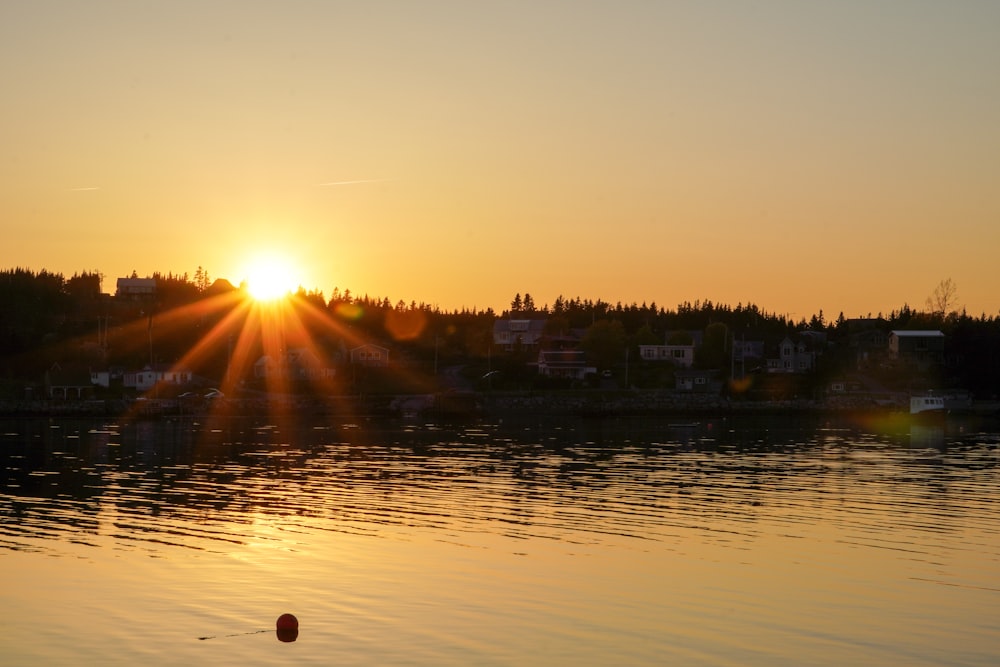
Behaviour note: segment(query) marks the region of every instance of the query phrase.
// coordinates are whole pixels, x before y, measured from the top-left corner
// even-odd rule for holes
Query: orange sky
[[[682,301],[749,302],[798,318],[816,313],[858,315],[923,304],[940,280],[951,277],[970,313],[1000,314],[1000,122],[1000,2],[814,2],[259,2],[215,1],[170,3],[68,2],[4,3],[0,10],[0,223],[4,232],[0,267],[104,272],[108,291],[120,274],[206,270],[239,283],[251,256],[264,250],[288,256],[304,286],[455,307],[507,308],[515,292],[530,292],[540,306],[561,295],[673,306]]]

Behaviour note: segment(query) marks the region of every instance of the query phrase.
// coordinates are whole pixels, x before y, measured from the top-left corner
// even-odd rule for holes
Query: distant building
[[[81,368],[63,368],[56,364],[45,374],[45,386],[48,397],[54,399],[85,399],[93,396],[94,387],[89,370]]]
[[[116,297],[128,299],[139,300],[150,298],[156,295],[156,280],[152,278],[117,278]]]
[[[942,362],[944,357],[945,334],[938,330],[892,330],[889,335],[888,346],[890,359],[900,362],[922,365]]]
[[[579,350],[551,350],[539,352],[538,369],[540,375],[557,378],[568,378],[582,380],[588,375],[596,374],[597,369],[587,364],[584,352]]]
[[[695,345],[639,345],[639,353],[641,358],[646,361],[661,361],[670,362],[679,367],[684,368],[690,368],[694,362]]]
[[[384,367],[388,365],[389,361],[389,349],[373,344],[370,343],[361,345],[350,350],[350,363],[370,367]]]
[[[801,338],[797,341],[793,341],[790,337],[785,337],[778,345],[773,355],[767,359],[767,373],[805,373],[813,369],[815,365],[816,353],[815,348],[816,342],[810,338]]]
[[[707,393],[716,394],[720,392],[722,388],[722,382],[719,376],[719,370],[714,370],[683,369],[675,372],[675,390],[683,392],[698,393]]]
[[[494,322],[493,342],[507,351],[511,351],[518,347],[532,347],[538,345],[540,339],[542,338],[546,323],[546,319],[499,319]]]
[[[189,384],[193,379],[193,374],[191,370],[162,365],[151,366],[147,365],[142,370],[126,372],[123,379],[123,385],[127,388],[133,388],[138,391],[147,391],[159,384],[167,384],[179,386]]]
[[[853,356],[857,368],[863,368],[869,365],[882,361],[888,352],[888,337],[887,326],[884,320],[872,318],[858,318],[847,320],[847,345]]]
[[[335,369],[322,363],[318,356],[311,349],[304,347],[290,349],[277,358],[266,355],[259,358],[254,365],[254,377],[263,379],[272,378],[305,379],[329,378],[335,376]]]

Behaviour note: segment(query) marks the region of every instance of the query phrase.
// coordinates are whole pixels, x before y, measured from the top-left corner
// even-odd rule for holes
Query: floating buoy
[[[276,634],[279,641],[286,642],[294,642],[298,636],[298,620],[293,614],[285,613],[278,617],[276,624]]]

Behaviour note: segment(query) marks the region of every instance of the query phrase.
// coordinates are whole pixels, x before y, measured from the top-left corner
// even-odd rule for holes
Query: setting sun
[[[256,258],[249,263],[246,270],[246,284],[249,294],[256,300],[260,301],[277,299],[295,291],[299,283],[297,274],[292,265],[288,260],[282,257],[268,256],[262,256]]]

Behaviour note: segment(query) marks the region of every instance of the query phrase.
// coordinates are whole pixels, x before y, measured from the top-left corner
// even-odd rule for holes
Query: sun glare
[[[298,285],[296,274],[290,263],[283,258],[269,256],[254,259],[248,266],[246,273],[247,290],[254,299],[260,301],[267,301],[279,299],[296,290]]]

